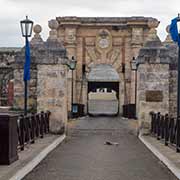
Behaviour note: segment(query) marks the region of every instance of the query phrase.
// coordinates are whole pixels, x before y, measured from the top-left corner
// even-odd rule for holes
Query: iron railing
[[[24,150],[24,146],[27,144],[33,144],[37,138],[43,138],[45,133],[46,134],[49,133],[49,121],[50,113],[48,110],[47,112],[43,112],[35,114],[31,114],[26,116],[21,115],[18,119],[17,125],[18,139],[18,149],[23,150]]]
[[[158,113],[150,112],[151,118],[151,133],[155,138],[156,136],[157,140],[162,140],[165,145],[165,146],[169,146],[168,145],[176,147],[176,151],[179,152],[180,148],[180,135],[177,133],[180,132],[176,129],[180,128],[179,123],[180,121],[172,117],[171,118],[168,114],[162,115],[159,111]]]

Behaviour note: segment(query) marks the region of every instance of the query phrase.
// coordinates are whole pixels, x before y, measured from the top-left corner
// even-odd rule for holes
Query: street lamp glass
[[[74,70],[76,67],[77,62],[74,58],[73,56],[72,58],[69,62],[69,68],[72,70]]]
[[[32,33],[33,23],[33,21],[29,20],[27,15],[26,18],[27,19],[20,21],[22,36],[25,37],[31,37]]]
[[[137,63],[135,58],[134,56],[131,62],[131,70],[137,70]]]

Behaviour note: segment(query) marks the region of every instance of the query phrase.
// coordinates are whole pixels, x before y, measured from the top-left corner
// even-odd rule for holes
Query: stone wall
[[[14,68],[14,98],[13,107],[14,109],[23,110],[24,106],[24,83],[23,78],[24,70],[22,65],[18,65],[16,64]],[[31,78],[29,82],[28,80],[28,107],[29,111],[34,112],[36,112],[37,108],[37,95],[36,91],[37,85],[37,70],[35,65],[31,65]]]
[[[51,131],[55,133],[59,133],[60,130],[59,127],[63,127],[67,121],[67,90],[66,69],[64,66],[60,65],[38,65],[37,68],[38,75],[37,76],[38,81],[37,84],[37,108],[38,112],[43,111],[49,110],[52,114],[50,123]]]
[[[156,112],[160,112],[163,114],[169,113],[169,101],[170,95],[169,97],[170,69],[170,59],[168,55],[169,52],[167,48],[163,46],[159,39],[157,38],[152,41],[148,41],[143,48],[140,49],[140,52],[138,58],[139,67],[138,65],[137,92],[137,111],[139,122],[139,127],[143,129],[143,133],[148,133],[150,128],[150,117],[149,113],[152,111]]]
[[[13,96],[13,82],[14,84],[13,78],[14,80],[13,72],[14,66],[13,64],[15,60],[15,58],[14,58],[16,54],[20,49],[18,48],[0,48],[0,106],[12,106]]]
[[[169,75],[170,75],[169,80],[169,114],[174,117],[176,118],[177,114],[177,65],[178,53],[178,49],[176,44],[172,43],[168,44],[166,44],[167,49],[168,47],[169,53],[170,62]]]
[[[138,120],[139,118],[141,124],[141,122],[145,123],[140,125],[145,126],[146,126],[146,121],[149,121],[149,112],[152,111],[156,112],[160,112],[164,114],[169,112],[169,64],[152,64],[147,63],[143,64],[140,64],[138,70],[138,81],[139,81],[137,89],[138,107],[137,105]],[[150,99],[148,99],[148,96],[155,96]],[[159,98],[158,96],[163,96]]]
[[[50,124],[50,128],[51,132],[56,133],[61,133],[65,126],[67,121],[67,97],[66,93],[67,89],[66,85],[67,75],[66,76],[67,67],[64,65],[66,61],[66,51],[61,42],[57,41],[57,30],[56,32],[57,25],[57,21],[49,21],[49,27],[51,28],[50,35],[45,43],[41,37],[39,33],[41,32],[41,26],[38,25],[34,26],[34,30],[35,34],[30,42],[31,56],[31,78],[28,82],[28,110],[31,111],[38,111],[36,112],[51,110]],[[14,107],[23,109],[24,105],[24,85],[23,78],[24,54],[24,48],[22,48],[21,52],[18,53],[15,58],[14,71],[14,96],[15,98],[14,103]]]

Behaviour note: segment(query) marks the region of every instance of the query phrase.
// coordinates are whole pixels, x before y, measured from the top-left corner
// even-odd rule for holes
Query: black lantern
[[[177,119],[178,117],[180,122],[180,46],[178,42],[178,68],[177,66],[178,71],[178,75],[177,90]],[[180,14],[178,14],[177,21],[177,26],[178,36],[179,36],[178,38],[180,39]],[[179,127],[180,129],[180,124]],[[180,131],[179,134],[180,136]],[[180,141],[179,144],[180,146]]]
[[[28,91],[27,87],[27,83],[29,79],[30,81],[30,61],[31,63],[30,58],[30,48],[29,44],[28,37],[31,37],[32,33],[33,23],[33,21],[29,20],[27,15],[26,18],[27,19],[20,21],[22,36],[25,37],[25,56],[24,73],[24,113],[26,116],[27,112],[27,89]]]
[[[134,118],[137,119],[136,112],[136,107],[137,93],[137,72],[138,64],[136,59],[134,58],[136,57],[133,57],[130,63],[131,65],[131,70],[135,72],[135,95],[134,110]]]
[[[74,58],[74,56],[72,56],[72,59],[67,62],[67,67],[68,65],[69,69],[73,71],[74,70],[75,70],[77,62]]]
[[[32,33],[33,23],[34,22],[30,20],[29,21],[28,16],[25,17],[27,18],[21,21],[20,21],[22,36],[25,37],[31,37]]]
[[[134,56],[131,62],[130,61],[131,65],[131,70],[133,71],[137,71],[137,62]]]
[[[76,107],[74,103],[73,102],[73,94],[74,90],[73,89],[74,85],[73,84],[74,80],[73,75],[73,71],[75,70],[77,62],[74,58],[74,56],[71,57],[73,58],[69,60],[67,57],[67,61],[66,64],[72,72],[72,76],[71,87],[71,118],[75,117],[74,116],[73,113],[74,115],[74,110]]]

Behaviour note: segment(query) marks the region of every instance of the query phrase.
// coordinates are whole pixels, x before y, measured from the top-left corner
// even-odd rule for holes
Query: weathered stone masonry
[[[56,33],[56,22],[50,20],[49,26],[52,30],[50,31],[50,35],[47,41],[45,42],[42,40],[39,34],[41,32],[41,28],[38,24],[34,28],[35,34],[34,38],[30,41],[31,55],[31,79],[28,85],[28,93],[29,91],[28,100],[28,106],[31,111],[33,109],[39,112],[48,110],[52,112],[51,118],[50,125],[51,132],[56,133],[60,133],[62,129],[65,125],[67,121],[67,85],[67,79],[66,75],[67,71],[67,66],[63,65],[66,55],[66,51],[62,44],[57,40]],[[18,53],[15,60],[14,81],[14,107],[23,109],[24,101],[24,90],[23,77],[24,53],[24,49]]]
[[[59,24],[58,30],[58,37],[59,41],[62,41],[67,50],[67,54],[69,57],[74,56],[77,61],[77,66],[76,70],[74,74],[75,78],[74,79],[74,103],[84,104],[87,111],[87,87],[88,81],[87,77],[93,66],[97,64],[107,64],[111,65],[116,70],[119,75],[120,84],[119,87],[119,92],[120,96],[119,101],[120,106],[120,111],[122,114],[122,105],[126,104],[135,103],[135,74],[131,70],[130,66],[130,62],[133,57],[137,57],[139,50],[148,39],[156,33],[155,29],[159,24],[158,20],[153,18],[139,17],[129,17],[125,18],[121,17],[111,17],[113,18],[105,17],[56,17]],[[68,87],[68,111],[71,107],[71,76],[69,76]],[[104,40],[102,36],[108,37]]]
[[[75,72],[74,85],[74,102],[87,105],[87,90],[88,76],[93,66],[100,64],[104,64],[112,66],[119,76],[120,83],[119,90],[120,97],[119,101],[120,107],[120,112],[122,112],[122,105],[130,103],[135,103],[135,73],[130,70],[130,62],[133,56],[137,57],[138,64],[137,81],[137,97],[136,101],[137,107],[137,116],[139,120],[139,127],[149,131],[150,124],[149,113],[151,111],[167,113],[175,117],[177,107],[176,103],[177,99],[177,47],[172,41],[169,34],[163,43],[159,40],[155,29],[159,23],[156,19],[140,17],[122,18],[90,18],[68,17],[58,17],[57,20],[53,20],[49,21],[50,30],[48,39],[44,42],[40,36],[41,26],[37,25],[34,28],[35,34],[30,43],[31,47],[31,79],[28,85],[28,108],[35,111],[49,110],[52,112],[51,121],[51,131],[58,134],[64,126],[67,120],[67,111],[70,110],[71,98],[71,73],[69,73],[65,64],[67,54],[69,58],[75,56],[77,63],[77,68]],[[0,63],[0,67],[9,67],[13,69],[13,75],[11,78],[14,83],[14,108],[19,109],[23,109],[24,103],[24,88],[23,77],[24,55],[24,48],[16,54],[15,59],[8,55],[9,59],[3,58]],[[2,74],[0,71],[0,78],[2,79]],[[102,39],[105,34],[106,40]],[[167,32],[169,33],[168,27]]]
[[[153,36],[152,40],[148,40],[143,48],[141,48],[139,54],[137,58],[138,62],[138,78],[137,83],[138,81],[137,90],[137,111],[139,122],[139,127],[143,129],[143,133],[148,133],[150,128],[150,118],[149,111],[160,112],[163,114],[167,113],[176,118],[177,106],[177,47],[172,41],[168,33],[168,35],[164,43],[161,42],[157,36]],[[169,33],[168,28],[167,31]]]

